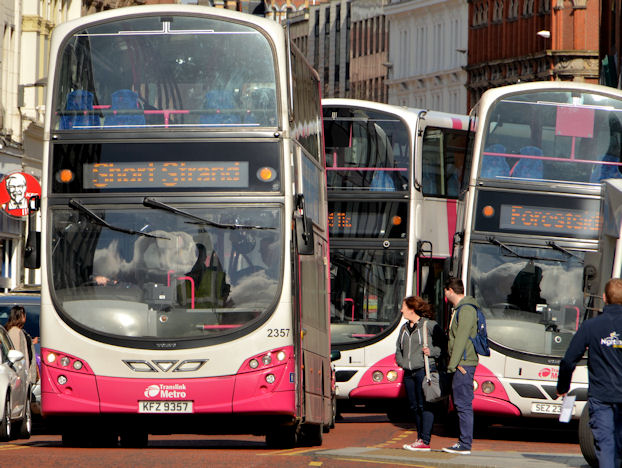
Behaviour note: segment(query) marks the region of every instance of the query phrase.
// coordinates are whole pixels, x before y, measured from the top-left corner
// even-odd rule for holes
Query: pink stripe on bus
[[[386,168],[378,167],[380,168],[372,167],[339,167],[333,166],[325,168],[328,171],[337,171],[335,170],[344,171],[394,171],[392,172],[401,171],[406,171],[408,168]]]
[[[457,220],[457,200],[452,200],[448,199],[446,206],[447,219],[448,239],[448,250],[450,258],[453,254],[453,241],[456,230]]]

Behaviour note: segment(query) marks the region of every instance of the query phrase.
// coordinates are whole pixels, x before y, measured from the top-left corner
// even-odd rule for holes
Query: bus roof
[[[412,108],[408,107],[363,100],[344,98],[326,98],[322,100],[322,107],[332,106],[351,107],[355,107],[375,110],[381,112],[391,113],[404,119],[413,119],[422,116],[428,125],[463,130],[468,130],[469,126],[469,117],[465,115],[448,113],[426,109]]]
[[[540,91],[583,90],[588,92],[592,92],[600,94],[608,94],[618,98],[622,97],[622,91],[615,88],[594,84],[578,82],[546,81],[541,81],[537,82],[528,82],[492,88],[484,92],[477,104],[474,107],[492,102],[506,95],[517,93],[533,91],[535,92]]]
[[[64,36],[80,26],[96,22],[125,17],[148,15],[169,14],[212,15],[242,22],[250,22],[256,24],[271,34],[278,34],[283,31],[283,27],[277,22],[258,16],[226,9],[207,6],[172,4],[156,4],[152,5],[142,5],[125,7],[107,10],[71,20],[60,24],[54,28],[54,32],[58,35]]]

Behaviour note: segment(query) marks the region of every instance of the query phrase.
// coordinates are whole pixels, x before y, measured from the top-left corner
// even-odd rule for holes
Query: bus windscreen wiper
[[[539,260],[555,262],[564,261],[559,259],[544,257],[524,255],[520,254],[505,244],[499,241],[493,237],[488,237],[487,239],[490,244],[496,245],[502,248],[508,252],[513,256],[518,258],[530,260]]]
[[[231,224],[227,224],[219,223],[205,219],[163,203],[149,197],[145,197],[143,201],[143,205],[150,208],[159,209],[183,216],[194,220],[194,224],[201,224],[223,229],[248,229],[271,230],[276,228],[253,225]]]
[[[580,256],[560,246],[553,241],[548,241],[546,244],[554,249],[576,258],[583,264],[584,264],[584,259]]]
[[[71,199],[68,203],[69,206],[75,209],[84,214],[92,220],[98,224],[103,226],[111,230],[128,234],[170,240],[170,238],[164,236],[160,236],[130,229],[124,228],[119,227],[112,225],[87,208],[79,202],[73,199]]]

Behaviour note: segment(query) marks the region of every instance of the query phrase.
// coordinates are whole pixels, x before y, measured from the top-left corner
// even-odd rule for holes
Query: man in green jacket
[[[473,297],[465,296],[463,282],[460,278],[450,277],[445,283],[444,292],[447,299],[453,306],[453,313],[450,321],[448,349],[450,357],[448,367],[448,372],[453,373],[452,386],[453,403],[458,414],[459,424],[459,441],[451,447],[443,448],[445,452],[460,454],[470,454],[473,436],[473,410],[472,403],[474,396],[473,380],[476,367],[478,363],[478,356],[470,339],[475,337],[477,330],[477,303]]]

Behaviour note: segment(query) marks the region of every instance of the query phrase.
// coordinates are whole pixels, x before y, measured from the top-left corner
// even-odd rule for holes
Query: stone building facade
[[[466,113],[466,85],[467,75],[465,71],[467,46],[467,19],[468,8],[466,0],[393,0],[385,9],[390,31],[389,60],[387,65],[390,70],[388,83],[389,91],[389,103],[419,108],[455,113]]]
[[[78,0],[3,0],[0,4],[0,24],[2,35],[2,45],[0,51],[0,178],[12,172],[25,172],[40,180],[42,175],[43,122],[45,113],[45,89],[48,65],[48,56],[51,31],[55,25],[80,16],[82,3]],[[23,265],[23,254],[26,224],[25,220],[15,219],[0,212],[0,290],[10,289],[21,283],[36,283],[40,281],[39,270],[24,270]]]

